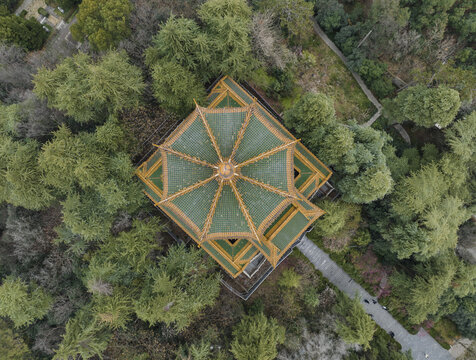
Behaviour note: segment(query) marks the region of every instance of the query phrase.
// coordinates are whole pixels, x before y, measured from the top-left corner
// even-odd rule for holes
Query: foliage
[[[394,100],[385,104],[388,118],[393,119],[398,122],[411,121],[420,126],[430,128],[437,124],[443,128],[448,126],[455,118],[461,104],[458,92],[443,86],[436,88],[428,88],[422,85],[417,85],[406,89],[400,92]]]
[[[33,323],[34,320],[43,318],[52,305],[52,298],[42,289],[33,284],[27,284],[18,278],[10,277],[6,277],[0,287],[0,315],[9,317],[13,322],[16,328]]]
[[[146,281],[139,299],[134,304],[136,313],[139,318],[153,325],[159,322],[164,322],[168,325],[174,325],[179,331],[187,327],[203,308],[214,303],[219,291],[220,285],[218,274],[209,274],[210,266],[205,263],[199,250],[191,248],[189,252],[184,246],[174,246],[169,248],[167,256],[161,259],[157,268],[151,268],[147,275]]]
[[[411,12],[411,25],[420,30],[423,29],[427,29],[433,27],[438,27],[442,29],[445,29],[448,19],[448,11],[457,0],[403,0],[404,5],[408,5]]]
[[[326,213],[320,220],[315,223],[314,228],[310,234],[311,238],[316,239],[324,236],[326,247],[333,251],[343,251],[350,241],[349,233],[355,230],[361,220],[360,211],[360,206],[344,202],[339,200],[335,201],[331,201],[326,199],[319,202],[318,206],[322,208]]]
[[[6,322],[0,320],[0,352],[5,360],[22,360],[26,358],[31,355],[28,347],[20,336],[12,331],[8,326]]]
[[[330,34],[334,34],[335,33],[346,24],[346,20],[347,16],[345,12],[342,4],[336,0],[316,0],[315,3],[316,15],[316,19],[326,32]]]
[[[164,109],[183,115],[188,114],[194,105],[194,99],[198,103],[202,102],[205,98],[205,89],[194,74],[177,63],[170,61],[169,62],[161,60],[154,65],[152,69],[152,77],[154,81],[153,86],[155,96]]]
[[[341,316],[341,319],[337,321],[337,332],[347,343],[354,343],[362,345],[364,349],[368,349],[370,347],[370,343],[376,330],[375,324],[369,315],[367,315],[363,307],[360,303],[360,299],[357,295],[352,299],[347,298],[342,294],[334,310]]]
[[[278,285],[283,288],[288,289],[296,289],[300,287],[301,285],[301,276],[298,274],[292,269],[286,269],[282,272],[281,276],[278,281]]]
[[[24,48],[30,51],[41,49],[48,36],[48,34],[43,28],[41,24],[33,18],[31,19],[25,19],[14,14],[9,14],[0,4],[0,40],[5,42],[8,44],[15,44]]]
[[[379,98],[383,98],[388,96],[392,93],[394,89],[391,80],[386,76],[386,72],[387,68],[386,64],[382,62],[364,59],[359,67],[358,72],[369,86],[370,90]]]
[[[476,339],[476,293],[471,296],[465,297],[459,301],[459,305],[456,311],[451,315],[451,319],[457,324],[459,332],[460,330],[464,336],[472,339]]]
[[[105,350],[110,339],[111,335],[92,315],[90,309],[86,307],[77,312],[74,318],[71,318],[66,325],[66,332],[63,336],[63,340],[53,359],[56,360],[65,360],[79,357],[86,359],[90,358],[96,355],[102,359],[101,353]]]
[[[300,98],[295,104],[292,109],[288,110],[284,115],[284,120],[287,127],[294,130],[297,135],[302,135],[311,131],[318,127],[332,123],[335,119],[335,113],[333,100],[327,96],[321,93],[307,93]]]
[[[39,151],[39,144],[33,140],[25,142],[15,141],[9,137],[0,135],[0,172],[2,176],[0,178],[0,201],[5,201],[16,206],[22,206],[28,209],[33,209],[37,210],[46,207],[52,202],[53,198],[50,190],[43,181],[43,175],[37,164],[37,158]]]
[[[300,40],[306,39],[309,35],[310,29],[312,28],[312,24],[310,20],[313,14],[313,8],[312,3],[301,0],[265,0],[260,2],[260,8],[271,11],[277,18],[282,29],[286,31],[289,35],[295,39]]]
[[[282,37],[278,30],[274,25],[274,14],[270,11],[269,11],[255,13],[252,18],[252,29],[251,31],[253,50],[258,59],[271,67],[275,67],[281,70],[285,69],[286,65],[294,60],[293,54],[283,43]]]
[[[140,188],[133,178],[134,171],[128,156],[110,142],[122,137],[120,127],[115,123],[114,118],[110,118],[106,124],[98,128],[96,133],[82,133],[75,135],[64,125],[54,133],[54,138],[44,145],[38,159],[39,165],[45,175],[44,181],[56,189],[61,194],[66,197],[63,203],[63,219],[66,225],[76,234],[81,234],[87,241],[107,235],[118,210],[123,209],[135,210],[143,199],[140,194]],[[101,130],[108,129],[108,136]]]
[[[445,130],[445,138],[453,153],[464,161],[470,161],[476,153],[476,111],[473,111],[471,114],[466,116],[462,119],[457,121],[449,128]]]
[[[76,16],[77,22],[71,26],[71,33],[76,40],[81,41],[88,40],[94,48],[101,51],[110,49],[116,46],[120,40],[128,36],[130,32],[128,25],[129,16],[133,6],[129,0],[103,0],[99,1],[91,0],[83,0],[79,6],[79,11]]]
[[[277,355],[276,345],[284,343],[285,338],[285,331],[284,327],[280,326],[274,318],[268,318],[262,313],[245,316],[237,326],[233,329],[233,339],[230,350],[237,360],[273,360]]]
[[[198,14],[201,20],[205,25],[205,30],[209,35],[211,40],[213,52],[213,61],[210,65],[211,69],[217,74],[226,74],[238,80],[242,79],[248,75],[250,71],[254,66],[254,60],[251,54],[251,43],[250,39],[251,19],[251,9],[244,0],[209,0],[202,4],[198,11]]]
[[[124,109],[137,107],[139,98],[144,88],[140,69],[129,64],[125,52],[109,52],[96,63],[88,55],[81,53],[66,59],[52,71],[42,67],[34,77],[35,93],[42,99],[47,98],[49,105],[63,111],[80,123],[104,121],[108,114],[112,114]]]

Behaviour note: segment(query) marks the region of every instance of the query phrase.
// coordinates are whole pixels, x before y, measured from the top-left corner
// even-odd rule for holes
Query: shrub
[[[39,9],[38,7],[38,13],[43,16],[46,17],[50,16],[49,15],[49,13],[44,8],[40,7]]]

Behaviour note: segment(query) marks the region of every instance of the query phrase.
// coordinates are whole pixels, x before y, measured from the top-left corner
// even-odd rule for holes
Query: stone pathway
[[[338,266],[328,255],[305,236],[297,247],[325,277],[344,293],[353,298],[357,292],[360,295],[362,304],[367,313],[372,315],[376,323],[383,329],[388,332],[392,331],[395,335],[395,339],[402,345],[402,351],[406,351],[410,349],[414,360],[450,360],[454,359],[447,350],[443,348],[422,328],[416,335],[412,335],[396,320],[391,315],[378,304],[373,304],[371,300],[373,297],[366,292],[361,286],[351,279],[349,275]],[[363,302],[364,299],[368,299],[370,304]]]
[[[340,50],[328,37],[325,33],[320,27],[314,18],[311,18],[315,32],[338,57],[342,60],[357,82],[361,88],[364,93],[377,109],[377,112],[372,116],[370,120],[365,123],[364,122],[364,126],[370,126],[378,119],[381,114],[382,110],[382,106],[372,93],[368,88],[362,79],[359,74],[355,73],[347,64],[347,60],[343,54]]]

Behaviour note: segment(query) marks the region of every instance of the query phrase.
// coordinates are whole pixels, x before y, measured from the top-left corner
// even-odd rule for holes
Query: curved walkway
[[[373,304],[371,300],[369,304],[362,301],[365,299],[373,299],[361,286],[351,279],[349,275],[338,266],[328,255],[305,236],[297,246],[297,247],[325,277],[343,292],[350,297],[354,297],[356,292],[360,295],[362,304],[367,313],[372,315],[376,323],[383,329],[388,332],[392,331],[395,335],[395,339],[402,345],[402,351],[411,350],[413,359],[418,360],[452,360],[453,358],[448,351],[443,348],[422,328],[416,335],[412,335],[396,320],[385,310],[378,304]]]
[[[370,126],[378,119],[381,114],[382,110],[382,106],[376,98],[368,88],[360,76],[360,75],[353,71],[348,65],[347,60],[343,54],[340,50],[328,37],[318,24],[314,18],[311,18],[313,24],[314,30],[318,36],[322,39],[331,50],[335,52],[337,56],[341,59],[353,76],[361,88],[364,93],[367,97],[373,104],[376,107],[377,111],[363,126]]]

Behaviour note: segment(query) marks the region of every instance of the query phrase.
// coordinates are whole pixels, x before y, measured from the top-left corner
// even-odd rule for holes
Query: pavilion
[[[266,259],[274,268],[283,256],[323,212],[308,200],[331,176],[332,172],[304,146],[258,101],[245,89],[226,75],[218,81],[209,93],[206,107],[198,106],[168,137],[146,161],[139,166],[136,173],[143,182],[145,194],[219,264],[233,279],[243,273],[251,277],[256,270],[256,258]]]

